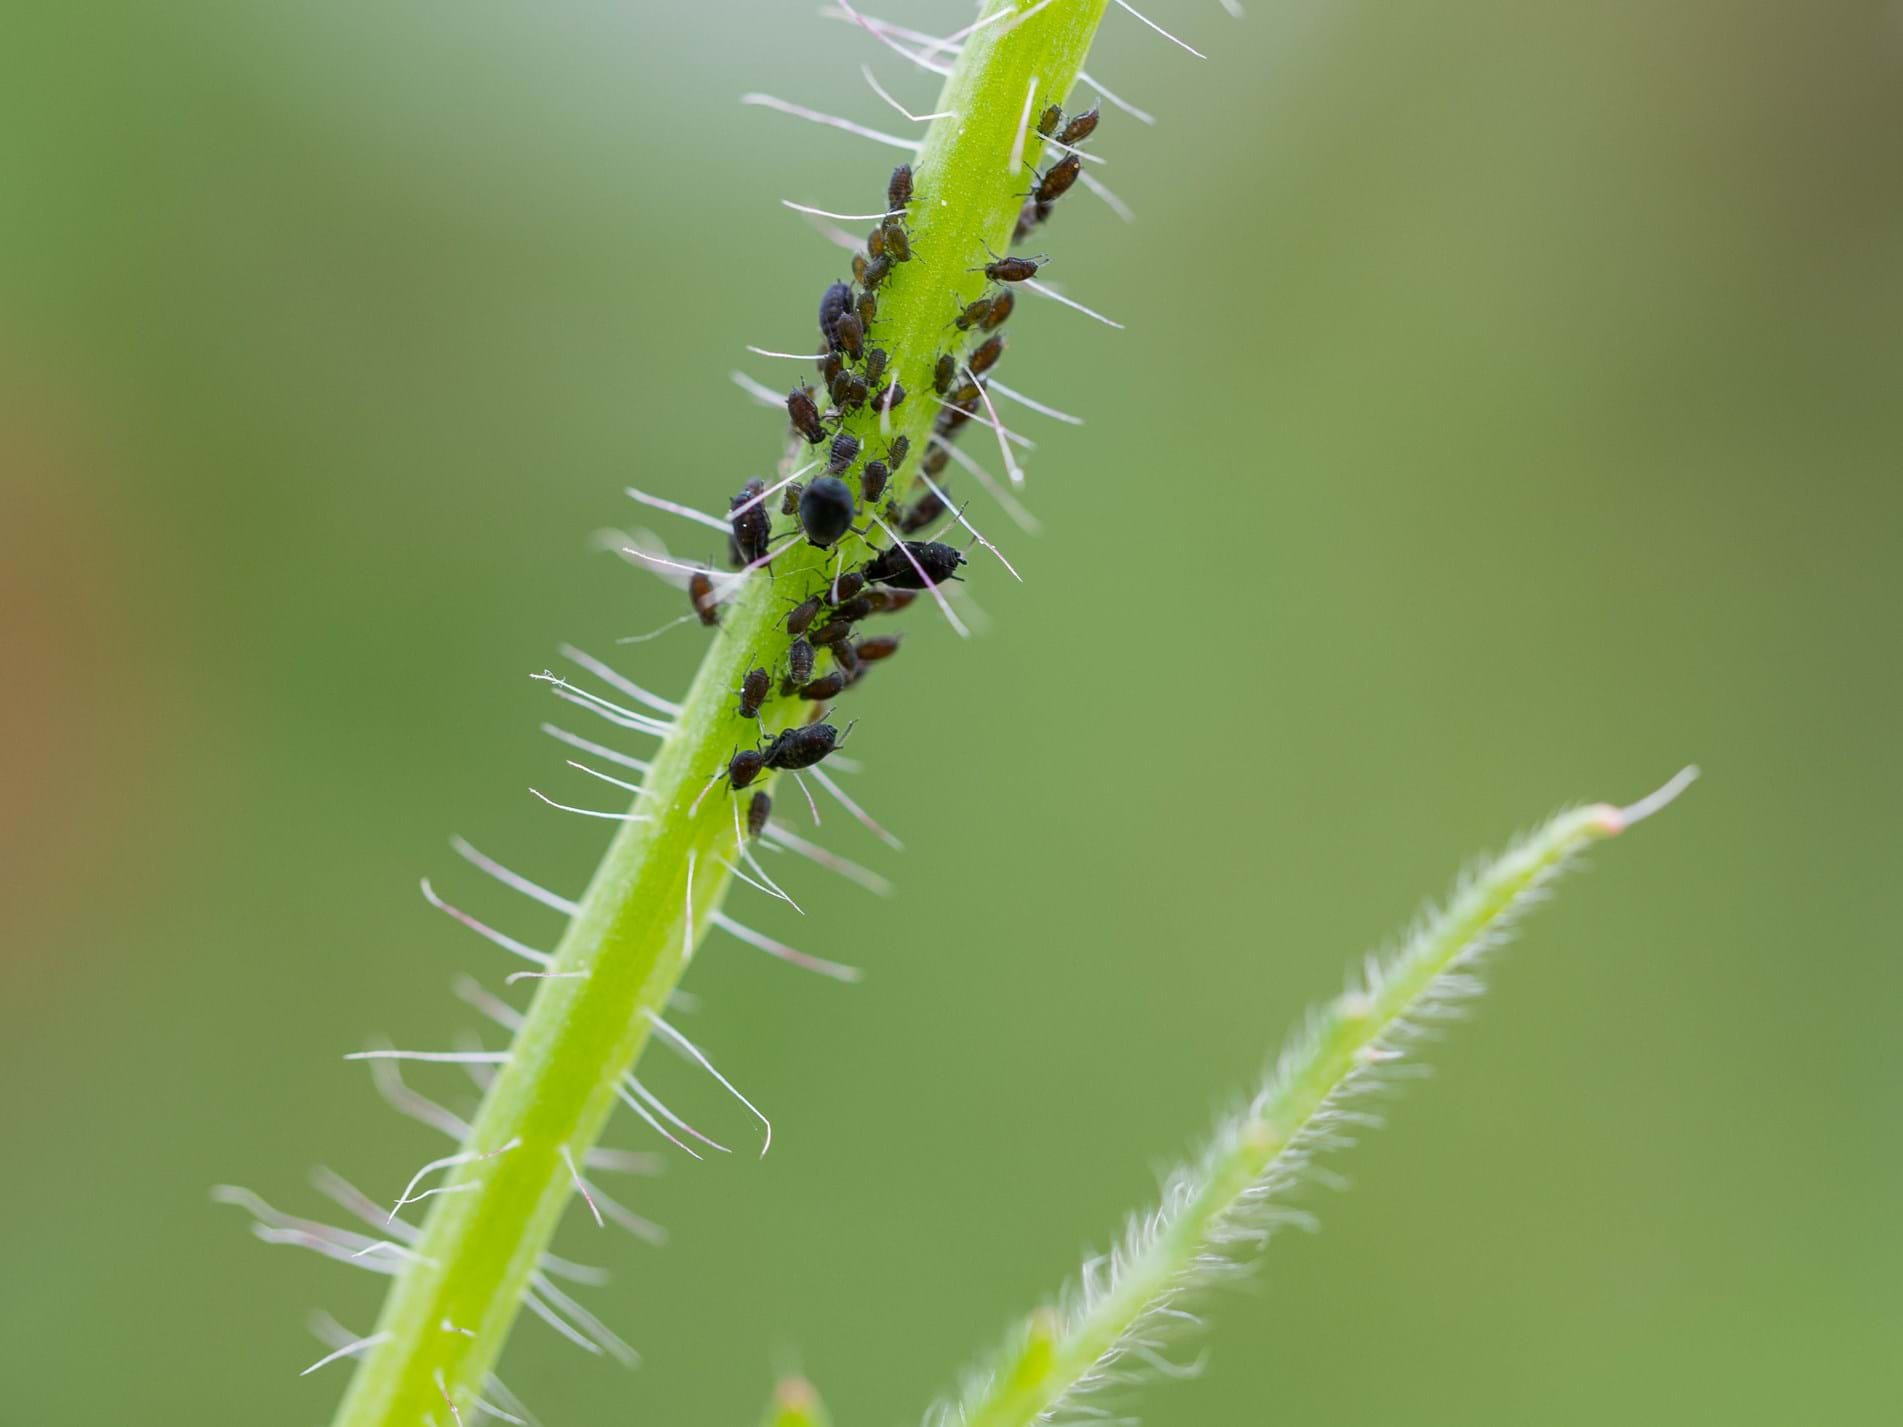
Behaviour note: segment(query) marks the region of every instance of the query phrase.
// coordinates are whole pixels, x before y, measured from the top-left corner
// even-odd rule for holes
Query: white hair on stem
[[[573,916],[579,909],[579,903],[556,893],[515,872],[481,852],[459,835],[450,839],[451,848],[461,857],[500,883],[565,916]]]
[[[545,722],[539,726],[542,732],[569,746],[638,772],[646,773],[652,769],[648,761],[637,758],[576,735],[558,726]]]
[[[683,711],[683,705],[648,691],[603,661],[572,644],[564,643],[557,647],[562,657],[602,679],[619,692],[671,719],[679,717]],[[724,532],[730,530],[726,522],[716,521],[715,525]]]
[[[640,1364],[640,1354],[606,1326],[600,1320],[549,1280],[546,1274],[538,1271],[531,1274],[530,1280],[534,1292],[540,1294],[548,1303],[573,1320],[598,1344],[625,1367],[632,1368]]]
[[[961,525],[976,539],[979,544],[1001,562],[1010,574],[1022,584],[1023,578],[1004,554],[967,519],[962,508],[955,505],[942,489],[921,469],[916,475],[953,516],[957,523]]]
[[[552,958],[548,953],[532,948],[488,925],[442,899],[434,890],[428,877],[420,880],[421,893],[431,905],[497,946],[521,958],[543,967],[552,965]]]
[[[675,730],[675,724],[627,708],[570,682],[548,670],[530,675],[531,681],[547,683],[558,694],[602,711],[625,726],[665,738]]]
[[[903,216],[905,209],[891,209],[865,213],[850,213],[827,210],[782,198],[781,205],[789,209],[805,214],[844,221],[865,221],[878,222],[891,217]],[[746,350],[762,356],[798,356],[800,360],[818,361],[818,353],[786,354],[765,351],[749,346]]]
[[[700,1131],[671,1109],[630,1072],[624,1079],[631,1089],[667,1121],[703,1144],[721,1153],[731,1153],[729,1147]]]
[[[1016,499],[1014,495],[987,470],[968,454],[958,449],[954,443],[934,434],[930,439],[930,443],[945,451],[952,460],[974,476],[1019,528],[1029,534],[1041,533],[1042,523]]]
[[[803,952],[745,926],[723,912],[717,911],[710,915],[710,923],[755,948],[797,967],[843,982],[854,983],[863,979],[865,973],[859,968],[823,959]]]
[[[1079,181],[1092,193],[1105,203],[1120,220],[1126,223],[1136,222],[1136,215],[1134,209],[1106,185],[1086,171],[1079,174]]]
[[[376,1059],[371,1062],[372,1081],[377,1094],[397,1113],[437,1130],[456,1142],[464,1141],[470,1132],[470,1125],[445,1107],[409,1087],[403,1079],[398,1063],[389,1059]]]
[[[834,10],[820,12],[824,17],[842,19],[864,29],[882,44],[921,69],[940,77],[948,77],[952,72],[949,67],[937,64],[930,57],[932,50],[914,51],[899,43],[894,36],[896,27],[860,14],[845,0],[837,0]],[[945,47],[945,41],[930,41],[934,47]]]
[[[650,1009],[644,1008],[644,1013],[654,1027],[674,1048],[688,1056],[698,1064],[761,1122],[764,1129],[764,1139],[760,1155],[763,1159],[770,1149],[772,1138],[772,1125],[770,1119],[729,1080],[714,1065],[704,1052],[683,1034]]]
[[[633,1093],[629,1084],[625,1081],[616,1083],[617,1097],[641,1119],[664,1138],[696,1160],[703,1158],[696,1151],[672,1134],[650,1110]]]
[[[1200,59],[1207,59],[1206,55],[1153,21],[1134,8],[1127,0],[1113,0],[1116,5],[1162,37]]]
[[[583,1178],[568,1146],[564,1144],[558,1147],[560,1156],[569,1172],[572,1183],[588,1208],[598,1228],[605,1228],[605,1223],[588,1184]]]
[[[702,525],[725,533],[729,528],[726,522],[713,515],[695,508],[641,491],[637,488],[630,486],[623,489],[629,497],[644,505],[694,521]]]
[[[809,770],[825,789],[846,809],[849,814],[889,847],[895,850],[903,850],[903,843],[868,814],[821,768],[815,766]]]
[[[581,816],[625,823],[645,823],[653,821],[652,817],[626,812],[581,808],[556,801],[534,787],[529,787],[531,794],[551,808]]]
[[[1018,286],[1065,306],[1116,330],[1127,330],[1126,324],[1115,320],[1067,296],[1046,284],[1028,278]]]
[[[957,118],[955,111],[938,111],[921,115],[912,113],[882,86],[869,66],[862,63],[860,67],[861,73],[875,94],[903,117],[912,122],[928,122],[943,118]]]
[[[899,535],[879,517],[873,515],[872,520],[893,541],[893,547],[899,549],[921,580],[924,587],[936,602],[950,625],[961,638],[970,638],[970,630],[959,618],[942,593],[937,582],[933,581],[914,556]]]
[[[967,365],[962,369],[967,379],[976,389],[998,439],[999,447],[1009,478],[1013,485],[1022,485],[1025,478],[1023,470],[1019,467],[1010,449],[1009,433],[999,418],[987,390]],[[983,422],[985,418],[972,418]]]
[[[735,827],[736,849],[741,857],[757,876],[766,891],[784,901],[798,913],[804,915],[803,909],[761,866],[753,854],[744,828],[742,824],[738,797],[731,802]]]
[[[405,1187],[386,1220],[386,1224],[393,1224],[402,1207],[433,1194],[477,1187],[471,1183],[441,1187],[412,1195],[421,1181],[436,1172],[489,1160],[519,1147],[522,1141],[518,1137],[491,1151],[466,1151],[436,1159],[426,1164],[415,1173]]]
[[[414,1051],[395,1049],[372,1049],[345,1054],[343,1058],[348,1061],[404,1060],[431,1063],[491,1065],[504,1065],[510,1061],[510,1053],[505,1051]]]
[[[1080,70],[1078,74],[1079,80],[1088,85],[1106,101],[1116,108],[1146,125],[1155,125],[1157,121],[1155,116],[1150,114],[1116,95],[1086,71]]]
[[[826,114],[762,93],[750,93],[740,96],[742,105],[767,108],[784,114],[835,129],[885,145],[916,153],[921,146],[917,141],[887,134],[841,117]]]
[[[1069,425],[1080,426],[1085,424],[1084,419],[1047,405],[993,379],[988,384],[989,390],[1041,414]]]
[[[877,896],[888,897],[894,895],[895,889],[891,881],[875,871],[805,839],[780,823],[769,821],[763,836],[775,845],[795,855],[800,856],[827,870],[842,876]]]
[[[729,373],[730,379],[757,402],[764,406],[783,409],[786,394],[777,392],[752,378],[744,372],[734,370]]]
[[[625,791],[639,795],[643,790],[642,786],[602,772],[578,761],[570,759],[564,761],[567,766]]]
[[[355,1339],[340,1346],[318,1359],[300,1372],[299,1376],[308,1376],[326,1366],[341,1359],[356,1356],[377,1346],[391,1337],[391,1333],[386,1331]]]
[[[1031,116],[1039,84],[1039,76],[1035,75],[1030,78],[1006,167],[1006,172],[1015,174],[1023,165],[1027,134],[1030,129]]]

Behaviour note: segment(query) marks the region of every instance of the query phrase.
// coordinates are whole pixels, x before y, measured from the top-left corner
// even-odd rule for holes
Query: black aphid
[[[820,420],[819,411],[810,388],[802,385],[789,393],[786,399],[786,406],[793,428],[810,443],[817,444],[825,439],[825,432]]]
[[[837,476],[827,475],[814,480],[801,495],[798,510],[799,521],[809,543],[823,549],[829,548],[850,531],[857,512],[852,492]]]
[[[849,432],[841,431],[834,438],[829,449],[827,473],[836,476],[846,471],[857,457],[860,447],[859,439]],[[849,513],[848,524],[851,517]]]
[[[878,260],[886,257],[885,247],[886,237],[886,232],[883,222],[869,233],[867,240],[867,252],[872,260]]]
[[[764,790],[755,792],[749,803],[746,816],[747,833],[750,838],[758,838],[764,831],[770,818],[772,805],[771,797]]]
[[[763,667],[754,667],[744,676],[739,695],[738,713],[745,718],[757,718],[761,706],[770,693],[771,683],[768,671]]]
[[[865,254],[855,252],[850,260],[855,281],[864,284],[868,261]]]
[[[750,785],[769,764],[767,753],[756,750],[742,750],[733,755],[726,769],[726,775],[732,787],[736,790]]]
[[[713,626],[719,623],[718,605],[711,577],[705,571],[696,571],[690,576],[688,588],[693,608],[703,625]]]
[[[905,460],[909,450],[909,439],[904,435],[899,435],[893,439],[888,449],[886,464],[890,470],[896,472]]]
[[[904,387],[895,381],[868,397],[869,405],[876,411],[887,411],[896,410],[905,400],[906,392]]]
[[[757,478],[747,481],[740,494],[731,498],[730,503],[733,546],[743,565],[765,558],[770,546],[771,518],[761,497],[765,489],[764,481]]]
[[[788,673],[782,689],[789,693],[811,680],[815,664],[816,652],[813,645],[802,637],[794,640],[788,649]]]
[[[804,699],[823,702],[837,696],[847,686],[848,678],[845,672],[836,669],[815,680],[810,681],[798,690],[800,697]]]
[[[819,331],[830,342],[835,341],[834,326],[839,317],[852,310],[853,296],[850,284],[843,282],[834,282],[825,290],[820,301],[818,312]]]
[[[1021,209],[1014,228],[1012,239],[1013,244],[1021,243],[1027,239],[1046,215],[1045,210],[1034,201],[1027,201]]]
[[[888,183],[887,204],[888,210],[901,211],[909,207],[913,194],[913,174],[909,164],[900,164],[893,170]]]
[[[833,606],[833,616],[827,627],[829,629],[835,624],[844,624],[849,625],[865,618],[872,612],[870,603],[864,596],[855,593],[852,597],[839,599]]]
[[[884,373],[888,360],[888,354],[882,348],[873,348],[867,351],[864,369],[864,378],[869,386],[877,384]]]
[[[852,682],[857,676],[860,670],[860,662],[854,645],[850,641],[833,645],[831,650],[835,664],[835,671],[843,676],[846,683]]]
[[[878,501],[885,490],[889,477],[889,471],[886,463],[878,460],[871,460],[866,463],[861,473],[861,492],[863,499],[870,503]]]
[[[956,577],[956,570],[966,562],[963,553],[951,546],[938,542],[906,541],[882,551],[866,566],[864,572],[870,580],[897,588],[915,590],[944,583]]]
[[[789,635],[797,636],[804,634],[825,604],[823,595],[814,595],[797,605],[786,618],[785,624]]]
[[[813,766],[831,754],[842,740],[838,731],[832,724],[821,722],[783,731],[777,736],[764,755],[765,766],[785,770],[796,770]]]
[[[956,361],[952,354],[948,352],[940,355],[934,367],[934,389],[941,397],[948,392],[956,373]]]

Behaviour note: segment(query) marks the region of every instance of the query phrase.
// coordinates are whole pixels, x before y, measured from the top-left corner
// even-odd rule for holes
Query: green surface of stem
[[[735,693],[749,668],[780,666],[788,641],[782,620],[790,604],[821,587],[836,557],[799,543],[732,591],[711,647],[634,805],[635,820],[620,826],[555,954],[554,977],[539,982],[525,1021],[461,1148],[472,1156],[441,1179],[413,1257],[407,1257],[335,1421],[336,1427],[445,1427],[474,1404],[515,1320],[539,1261],[576,1189],[572,1171],[596,1142],[616,1102],[617,1085],[637,1060],[726,888],[736,841],[733,792],[707,783],[738,748],[806,715],[805,705],[777,698],[756,726],[735,713]],[[1025,133],[1022,163],[1010,162],[1030,107],[1066,97],[1102,15],[1105,0],[1004,0],[990,9],[1010,12],[968,36],[937,107],[957,116],[934,121],[919,155],[909,227],[914,259],[896,267],[882,290],[873,339],[889,352],[909,399],[889,414],[859,410],[843,422],[872,451],[906,434],[917,462],[933,425],[932,366],[953,337],[949,316],[984,290],[987,253],[1004,253],[1040,147],[1034,128]],[[854,536],[839,551],[848,566],[865,553],[865,539]],[[911,466],[895,474],[894,489],[907,487]],[[791,534],[790,521],[778,519],[776,543]],[[866,187],[879,192],[885,175],[874,170]]]
[[[1161,1338],[1174,1301],[1259,1238],[1245,1215],[1295,1174],[1319,1125],[1365,1072],[1391,1057],[1410,1018],[1468,989],[1449,983],[1548,879],[1589,844],[1616,833],[1638,816],[1601,804],[1560,815],[1479,872],[1364,985],[1327,1004],[1283,1057],[1274,1076],[1246,1112],[1224,1126],[1197,1166],[1171,1181],[1163,1207],[1129,1238],[1097,1292],[1085,1294],[1068,1314],[1046,1307],[1026,1321],[987,1377],[947,1417],[964,1427],[1027,1427],[1046,1418],[1070,1393],[1105,1382],[1111,1365],[1127,1350],[1154,1350],[1148,1323]]]

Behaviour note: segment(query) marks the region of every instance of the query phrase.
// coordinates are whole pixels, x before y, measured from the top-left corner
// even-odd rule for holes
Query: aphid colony
[[[956,347],[936,356],[931,380],[941,408],[918,466],[925,490],[905,505],[911,443],[904,433],[869,445],[845,426],[856,411],[879,413],[882,430],[908,397],[877,338],[880,289],[913,254],[906,216],[914,194],[912,169],[903,163],[891,172],[885,212],[852,262],[852,281],[833,281],[817,305],[821,345],[815,356],[822,390],[802,383],[784,401],[792,430],[810,447],[823,448],[823,475],[787,483],[777,511],[795,520],[798,537],[819,550],[832,550],[850,535],[870,541],[880,524],[901,537],[849,569],[842,561],[822,587],[793,604],[783,623],[790,642],[778,668],[750,668],[737,692],[739,715],[754,720],[775,692],[813,704],[808,720],[736,752],[722,772],[733,790],[743,789],[769,770],[803,770],[827,758],[844,739],[824,707],[900,647],[897,634],[861,636],[856,627],[869,616],[903,611],[921,593],[956,579],[967,558],[960,549],[937,540],[910,539],[947,513],[944,474],[954,440],[985,402],[984,379],[1006,351],[1003,327],[1018,302],[1011,285],[1034,278],[1044,259],[993,255],[979,270],[994,287],[960,308],[946,325]],[[1014,242],[1042,223],[1082,172],[1079,147],[1098,127],[1096,108],[1065,122],[1061,108],[1051,104],[1037,119],[1037,134],[1062,152],[1027,193]],[[753,479],[730,499],[730,557],[737,568],[767,564],[772,548],[773,522],[764,481]],[[704,624],[719,622],[714,582],[703,572],[689,582],[693,608]],[[749,825],[766,821],[767,794],[757,791],[748,809]],[[877,512],[880,521],[859,524],[862,511]],[[819,671],[820,654],[828,655],[831,668]]]

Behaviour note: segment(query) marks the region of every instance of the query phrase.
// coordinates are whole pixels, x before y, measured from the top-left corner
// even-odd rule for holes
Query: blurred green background
[[[523,1323],[503,1373],[548,1423],[749,1423],[779,1369],[808,1370],[845,1424],[906,1422],[1117,1223],[1303,1013],[1472,854],[1570,798],[1631,798],[1695,758],[1707,778],[1673,815],[1603,852],[1499,967],[1494,992],[1345,1168],[1353,1193],[1310,1192],[1325,1232],[1277,1239],[1256,1292],[1220,1302],[1208,1374],[1138,1403],[1170,1424],[1877,1421],[1903,1395],[1896,726],[1903,457],[1903,15],[1893,3],[1260,3],[1236,26],[1212,3],[1148,2],[1215,57],[1201,66],[1113,10],[1092,68],[1163,122],[1106,118],[1099,141],[1135,226],[1079,193],[1048,233],[1068,290],[1130,324],[1117,334],[1044,303],[1021,308],[1005,380],[1091,418],[1075,433],[1027,415],[1039,541],[973,508],[1028,576],[1018,588],[981,560],[973,590],[994,625],[966,646],[923,611],[906,655],[858,707],[863,798],[910,841],[894,858],[838,816],[821,835],[902,881],[894,903],[789,868],[808,918],[742,901],[754,923],[871,972],[845,989],[717,941],[693,969],[698,1038],[777,1116],[773,1155],[671,1167],[631,1196],[675,1235],[662,1253],[571,1221],[562,1245],[618,1271],[589,1301],[648,1356],[629,1377]],[[205,1190],[234,1179],[304,1212],[320,1160],[387,1199],[438,1142],[385,1110],[344,1053],[376,1035],[445,1046],[469,1020],[446,983],[510,968],[419,900],[418,874],[535,942],[555,928],[450,856],[450,830],[562,889],[579,890],[604,831],[534,805],[525,786],[598,799],[534,727],[552,708],[527,680],[564,637],[596,649],[678,613],[680,597],[588,548],[590,530],[633,521],[625,482],[709,505],[773,456],[781,427],[728,384],[744,343],[809,343],[813,297],[839,260],[778,198],[868,208],[891,154],[735,103],[756,88],[895,127],[855,72],[862,59],[921,109],[933,92],[889,54],[797,4],[179,3],[17,6],[0,47],[0,1007],[1,1423],[321,1423],[344,1370],[302,1379],[311,1305],[367,1332],[380,1282],[255,1241]],[[687,628],[620,655],[652,688],[684,685],[701,641]],[[744,1134],[685,1072],[666,1072],[675,1099]],[[966,7],[907,0],[892,15],[949,30]]]

